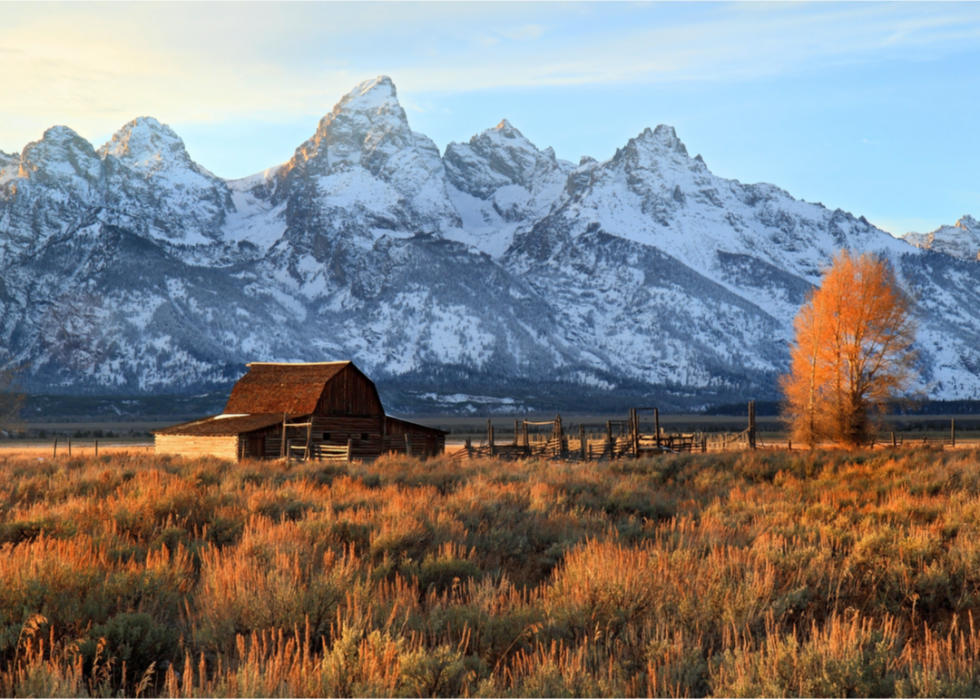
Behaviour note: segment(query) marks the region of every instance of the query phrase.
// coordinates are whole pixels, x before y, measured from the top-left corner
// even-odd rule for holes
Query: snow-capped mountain
[[[965,260],[974,261],[980,261],[980,223],[970,215],[963,217],[952,226],[944,225],[932,232],[926,234],[910,232],[901,237],[914,246],[939,252]]]
[[[441,153],[430,139],[411,130],[391,79],[383,77],[360,84],[339,102],[288,162],[242,180],[224,181],[191,160],[177,134],[152,118],[135,119],[97,150],[67,127],[54,127],[17,155],[0,155],[0,360],[29,363],[29,388],[36,391],[88,393],[185,392],[226,386],[248,361],[353,359],[377,380],[388,400],[403,409],[497,407],[610,407],[644,397],[670,407],[776,396],[776,378],[787,366],[793,317],[836,250],[872,251],[888,257],[918,299],[925,388],[933,397],[980,399],[980,270],[967,242],[954,249],[939,244],[945,233],[916,248],[847,213],[800,201],[771,184],[746,185],[714,176],[699,155],[692,159],[671,126],[645,130],[604,162],[584,157],[577,166],[533,145],[507,120]],[[965,216],[955,230],[976,236],[977,222]]]

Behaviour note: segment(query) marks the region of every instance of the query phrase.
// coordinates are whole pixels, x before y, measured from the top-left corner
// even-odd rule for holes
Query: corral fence
[[[946,436],[938,437],[932,437],[924,436],[920,438],[906,435],[898,435],[892,430],[889,439],[880,439],[876,437],[872,440],[871,447],[928,447],[941,449],[945,449],[946,447],[955,448],[957,443],[956,434],[956,423],[955,419],[951,419],[949,432]]]
[[[630,408],[627,419],[606,421],[605,433],[588,432],[584,424],[580,424],[577,431],[567,432],[560,415],[549,421],[515,420],[512,440],[504,441],[498,439],[492,422],[488,419],[486,435],[477,445],[468,437],[465,444],[452,458],[459,460],[481,457],[508,459],[542,458],[589,461],[607,461],[646,456],[650,454],[731,451],[756,448],[755,404],[753,400],[749,405],[748,427],[741,432],[714,434],[704,432],[678,433],[664,432],[659,423],[659,409],[651,407]],[[641,414],[652,417],[652,426],[642,419]]]

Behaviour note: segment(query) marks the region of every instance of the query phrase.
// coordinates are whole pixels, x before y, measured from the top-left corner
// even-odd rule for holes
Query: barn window
[[[363,440],[367,440],[369,437],[368,433],[362,433],[361,435],[361,439]]]

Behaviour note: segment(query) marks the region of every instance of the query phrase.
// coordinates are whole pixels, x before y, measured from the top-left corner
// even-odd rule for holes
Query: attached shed
[[[385,415],[376,387],[351,361],[319,363],[250,363],[248,372],[235,384],[223,414],[155,431],[155,452],[197,456],[209,454],[234,459],[278,458],[299,453],[305,458],[316,458],[346,449],[351,458],[373,458],[388,452],[434,455],[444,452],[446,432]]]

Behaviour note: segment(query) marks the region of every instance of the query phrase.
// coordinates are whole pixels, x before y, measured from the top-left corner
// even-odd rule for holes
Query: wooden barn
[[[375,384],[350,361],[316,363],[250,363],[248,372],[235,384],[223,414],[154,431],[156,452],[192,456],[213,455],[236,460],[269,458],[329,459],[372,458],[388,452],[409,453],[415,455],[436,455],[444,452],[446,432],[385,415]]]

